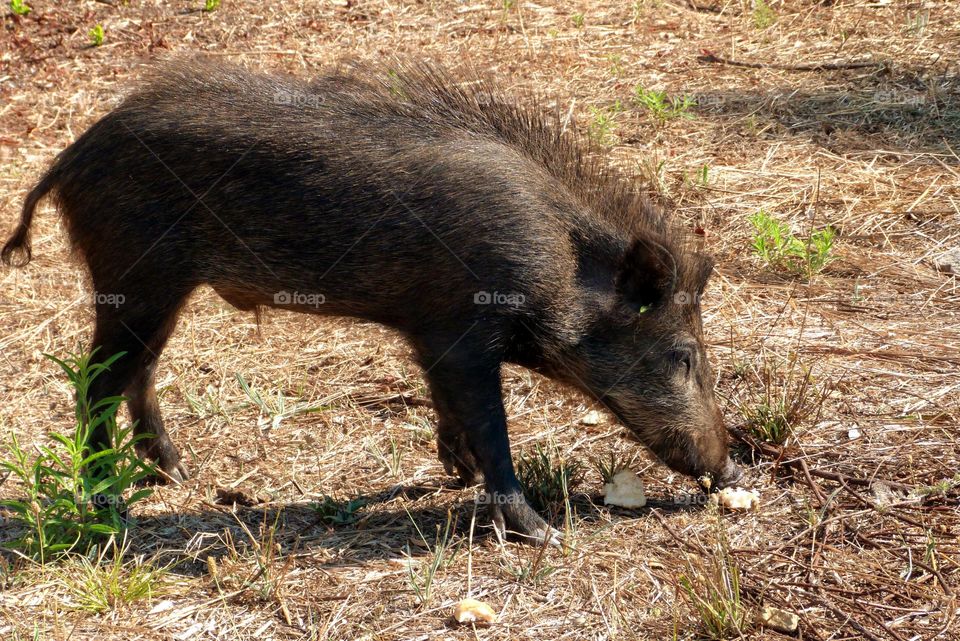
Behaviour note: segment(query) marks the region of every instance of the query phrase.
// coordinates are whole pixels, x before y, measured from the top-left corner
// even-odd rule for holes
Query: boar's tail
[[[0,258],[4,264],[20,267],[25,266],[32,258],[30,230],[34,212],[39,201],[53,189],[56,181],[53,170],[50,170],[29,193],[26,198],[23,207],[20,221],[13,234],[7,241],[0,252]]]

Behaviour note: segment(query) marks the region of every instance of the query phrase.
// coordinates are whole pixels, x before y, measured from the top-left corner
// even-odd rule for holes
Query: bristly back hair
[[[366,98],[379,97],[376,109],[393,108],[399,116],[430,121],[431,126],[452,128],[501,142],[540,165],[579,202],[629,236],[651,234],[681,261],[687,252],[689,238],[669,216],[646,196],[642,184],[609,164],[600,146],[575,131],[563,131],[559,107],[549,110],[538,95],[530,93],[511,96],[487,76],[471,68],[455,73],[431,64],[395,60],[386,68],[356,61],[345,62],[315,83],[352,87]]]

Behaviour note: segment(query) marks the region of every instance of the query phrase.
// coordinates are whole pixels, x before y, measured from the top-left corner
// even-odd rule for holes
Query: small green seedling
[[[612,106],[605,108],[589,107],[591,114],[591,119],[587,132],[590,139],[597,144],[603,146],[609,145],[614,142],[613,129],[616,118],[624,110],[621,102],[618,99]]]
[[[559,511],[569,496],[569,492],[582,482],[584,477],[584,469],[580,463],[563,461],[556,448],[545,448],[537,445],[532,453],[522,453],[517,463],[517,477],[524,489],[524,493],[535,509],[547,511]]]
[[[20,16],[25,16],[29,14],[32,10],[30,6],[26,4],[25,0],[10,0],[9,6],[13,14]]]
[[[104,41],[104,30],[102,24],[97,24],[90,30],[89,34],[91,41],[92,45],[98,47],[102,45]]]
[[[407,512],[409,518],[415,529],[420,542],[418,546],[428,551],[427,559],[418,564],[414,562],[413,553],[408,542],[407,549],[407,557],[408,577],[411,588],[421,606],[425,606],[430,601],[437,572],[441,569],[447,568],[453,561],[461,545],[455,541],[452,519],[449,513],[442,531],[438,524],[432,545],[427,539],[413,517]]]
[[[777,220],[762,209],[749,219],[756,231],[751,244],[754,253],[765,263],[775,269],[786,271],[809,280],[835,259],[832,255],[833,243],[836,233],[831,226],[812,232],[806,240],[792,234],[786,224]]]
[[[321,500],[311,505],[311,508],[316,511],[321,521],[327,526],[351,525],[359,519],[358,511],[366,505],[366,500],[361,498],[356,498],[345,501],[338,501],[329,496],[323,495]]]
[[[585,22],[585,18],[584,14],[580,13],[576,13],[571,16],[572,21],[577,29],[583,29]]]
[[[753,15],[754,26],[760,30],[765,30],[774,24],[777,19],[777,13],[769,6],[765,0],[755,0]]]
[[[604,484],[612,482],[614,476],[621,471],[629,468],[629,463],[619,457],[612,451],[606,459],[598,457],[592,460],[594,466]]]
[[[648,90],[639,85],[634,88],[634,100],[636,104],[647,109],[657,120],[661,125],[668,120],[678,118],[691,119],[695,117],[689,110],[697,104],[695,99],[687,95],[680,97],[669,97],[665,91]]]
[[[613,77],[620,77],[624,71],[622,56],[616,54],[612,54],[606,57],[610,64],[610,72]]]
[[[203,11],[207,12],[211,12],[217,10],[220,6],[222,0],[205,0],[205,5]]]

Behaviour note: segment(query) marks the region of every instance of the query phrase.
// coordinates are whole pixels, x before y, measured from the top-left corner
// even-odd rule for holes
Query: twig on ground
[[[777,69],[789,71],[807,72],[831,70],[843,70],[867,68],[880,68],[886,65],[886,62],[869,61],[847,62],[829,62],[793,65],[773,63],[758,63],[741,61],[719,56],[706,49],[701,49],[701,55],[696,58],[699,62],[721,64],[740,67],[759,69]]]

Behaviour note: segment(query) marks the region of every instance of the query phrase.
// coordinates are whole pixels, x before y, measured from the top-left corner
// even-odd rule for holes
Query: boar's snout
[[[736,485],[743,477],[743,470],[738,466],[728,457],[723,471],[717,476],[717,485],[718,489],[722,489],[726,487],[730,487]]]

